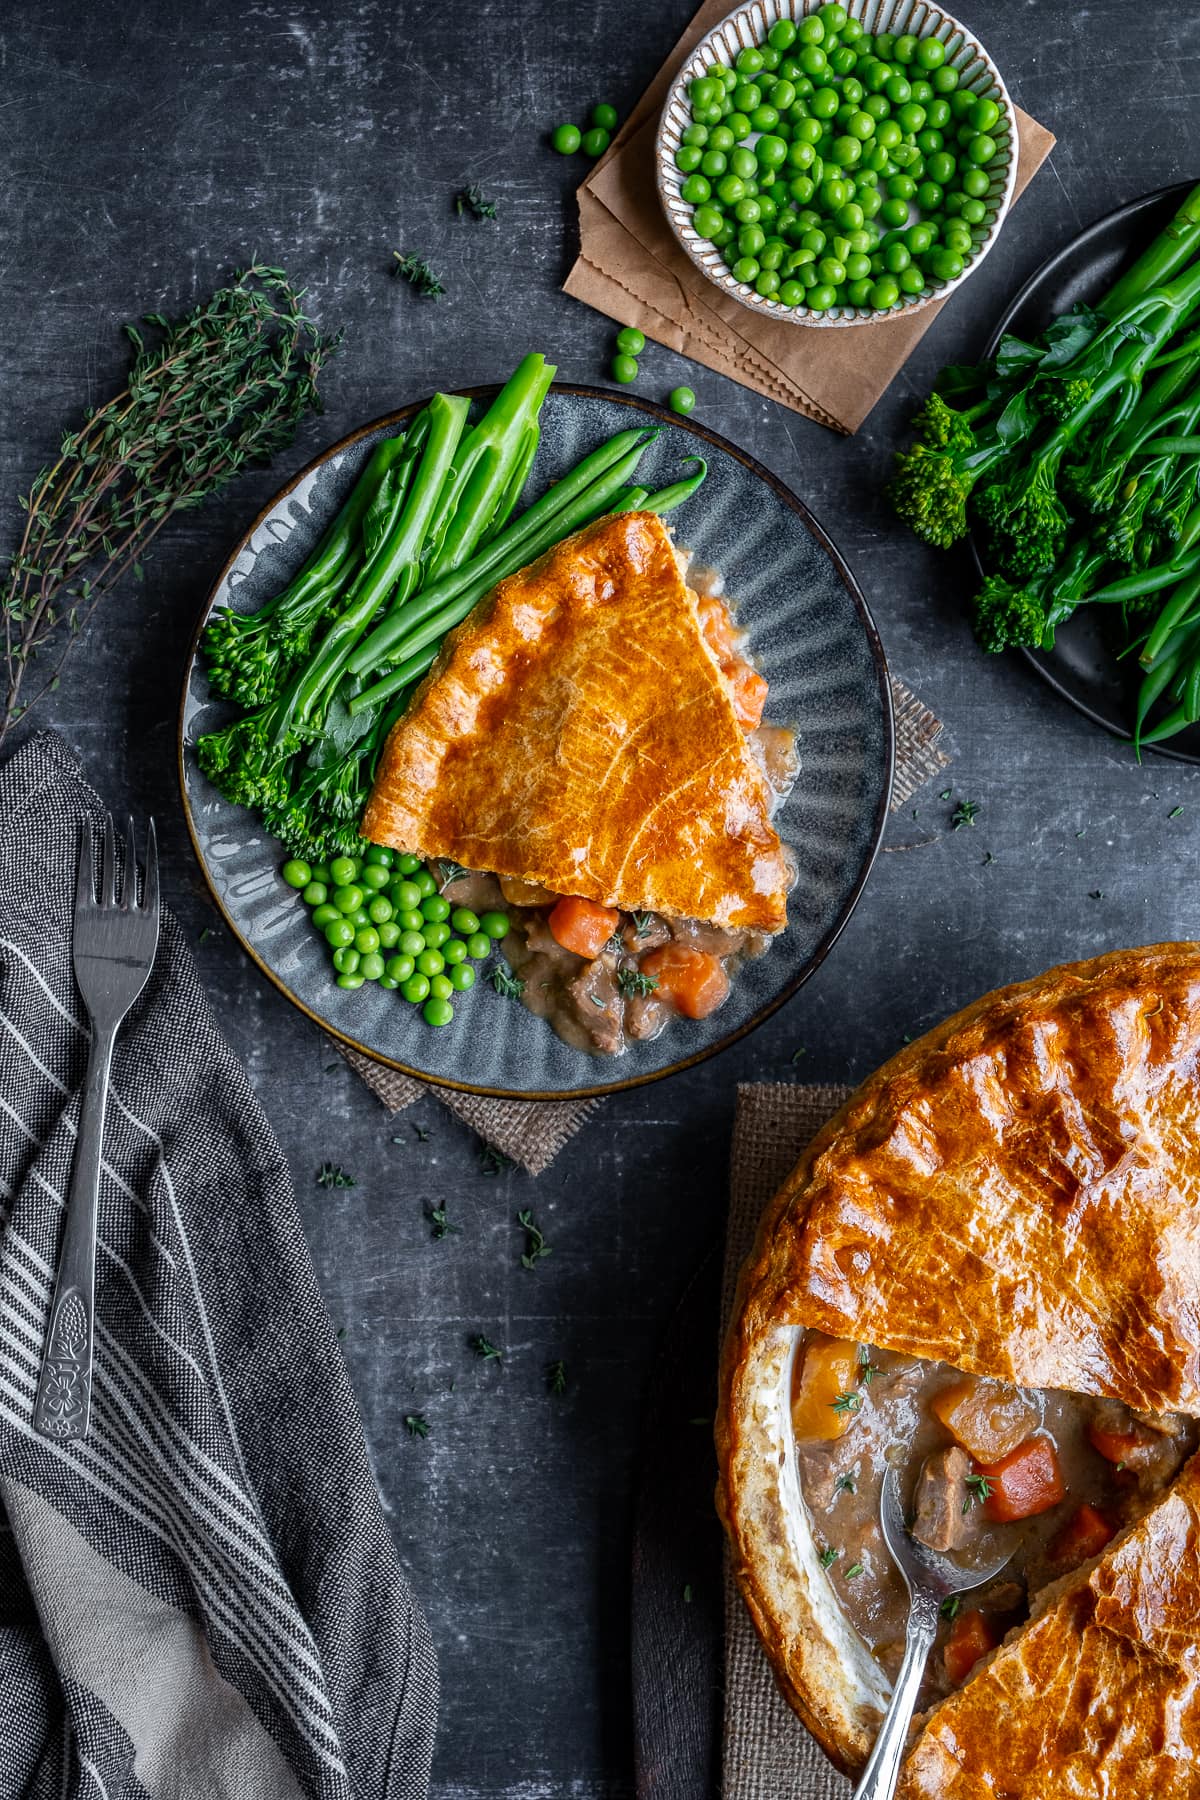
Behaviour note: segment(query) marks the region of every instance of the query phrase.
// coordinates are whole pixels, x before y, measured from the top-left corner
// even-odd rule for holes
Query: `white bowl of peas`
[[[707,278],[742,304],[776,320],[826,327],[887,321],[941,300],[969,276],[995,241],[1013,196],[1017,164],[1016,114],[998,70],[982,45],[953,17],[923,0],[755,0],[734,12],[703,39],[679,71],[664,106],[656,142],[657,185],[669,221],[684,250]]]

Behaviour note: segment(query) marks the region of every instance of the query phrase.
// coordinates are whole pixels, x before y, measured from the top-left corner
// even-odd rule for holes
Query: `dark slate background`
[[[610,1100],[545,1177],[483,1174],[477,1142],[431,1098],[393,1122],[316,1032],[264,983],[217,924],[187,843],[174,784],[174,722],[185,649],[197,609],[232,540],[291,470],[348,429],[426,391],[501,378],[527,348],[545,350],[566,380],[605,380],[613,328],[558,291],[576,242],[572,189],[584,167],[547,149],[546,130],[602,98],[628,110],[685,23],[690,8],[663,0],[508,0],[464,9],[426,0],[96,6],[43,0],[0,24],[0,483],[5,537],[16,532],[15,494],[52,455],[61,428],[121,380],[123,318],[190,305],[256,252],[307,284],[316,316],[347,334],[326,382],[327,409],[286,456],[167,530],[143,586],[114,597],[42,717],[65,731],[114,808],[158,815],[168,895],[194,944],[203,979],[289,1154],[317,1269],[359,1393],[386,1509],[439,1643],[445,1701],[434,1788],[441,1800],[499,1796],[611,1800],[631,1792],[627,1558],[640,1404],[666,1322],[689,1275],[720,1230],[735,1083],[750,1080],[858,1080],[910,1035],[992,986],[1110,947],[1195,934],[1196,775],[1188,766],[1133,759],[1039,685],[1022,664],[976,655],[958,609],[971,577],[964,557],[932,555],[899,534],[878,496],[902,420],[941,362],[976,352],[1003,302],[1048,253],[1116,203],[1189,174],[1200,79],[1197,10],[1158,0],[997,0],[967,8],[1020,103],[1057,132],[1059,145],[979,274],[957,295],[863,430],[849,442],[653,346],[643,356],[640,391],[662,398],[680,380],[696,388],[699,416],[776,470],[807,500],[856,568],[896,670],[943,718],[954,767],[893,824],[866,895],[837,948],[806,990],[745,1044],[675,1080]],[[387,275],[394,246],[420,249],[447,278],[444,300],[423,303]],[[554,1251],[532,1274],[520,1267],[516,1209],[532,1204]],[[475,179],[500,201],[498,226],[458,222],[450,196]],[[355,1188],[325,1193],[313,1180],[326,1158],[354,1173]],[[503,1368],[479,1363],[466,1347],[477,1330],[507,1349]],[[462,1233],[434,1243],[423,1212],[441,1201]],[[566,1358],[569,1394],[545,1394],[543,1364]],[[949,831],[957,798],[980,803],[975,829]],[[427,1442],[408,1440],[402,1415],[421,1409],[432,1423]]]

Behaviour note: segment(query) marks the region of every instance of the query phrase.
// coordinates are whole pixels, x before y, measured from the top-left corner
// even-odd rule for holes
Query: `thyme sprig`
[[[507,963],[499,962],[490,969],[487,979],[495,991],[502,996],[520,999],[524,992],[525,982],[513,972]]]
[[[317,1185],[326,1189],[343,1189],[352,1188],[357,1185],[355,1179],[343,1169],[341,1165],[325,1161],[318,1170],[315,1179]]]
[[[515,1217],[526,1233],[526,1248],[521,1258],[522,1267],[533,1270],[539,1261],[552,1253],[551,1247],[546,1243],[544,1235],[534,1221],[531,1209],[521,1209]]]
[[[486,198],[478,184],[472,184],[455,194],[455,209],[458,216],[468,215],[478,220],[494,220],[498,217],[496,203]]]
[[[424,259],[414,253],[404,253],[396,249],[393,253],[395,265],[390,273],[407,281],[419,296],[435,299],[445,294],[445,287]]]
[[[404,1415],[403,1423],[410,1437],[424,1439],[429,1436],[430,1427],[425,1415],[419,1413]]]
[[[968,1492],[962,1506],[963,1514],[967,1513],[972,1506],[985,1502],[992,1494],[992,1485],[988,1478],[980,1472],[966,1475],[965,1482]]]
[[[130,571],[139,579],[152,540],[176,511],[194,506],[224,486],[247,464],[263,463],[290,444],[307,411],[321,411],[317,377],[340,339],[323,335],[301,308],[302,296],[282,270],[255,264],[179,319],[146,314],[150,333],[125,325],[134,353],[125,390],[85,413],[82,425],[62,437],[58,459],[38,474],[21,503],[27,519],[0,595],[3,622],[4,696],[0,714],[0,737],[57,683],[70,650],[105,594]],[[26,680],[35,662],[44,677],[30,696]]]
[[[476,1334],[470,1338],[470,1346],[475,1355],[485,1361],[502,1362],[503,1351],[495,1345],[483,1334]]]
[[[631,968],[620,968],[616,974],[617,986],[622,994],[628,996],[648,996],[656,990],[659,984],[658,978],[639,969]]]
[[[560,1359],[547,1364],[545,1373],[548,1391],[553,1395],[560,1396],[564,1393],[567,1385],[566,1363]]]

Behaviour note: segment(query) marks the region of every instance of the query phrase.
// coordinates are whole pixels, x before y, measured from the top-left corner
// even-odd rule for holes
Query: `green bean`
[[[1190,566],[1179,571],[1180,575],[1185,576],[1163,608],[1148,635],[1139,658],[1144,667],[1149,668],[1154,664],[1165,646],[1170,635],[1200,598],[1200,556],[1193,558]]]
[[[707,476],[707,465],[703,458],[695,457],[687,460],[698,465],[698,473],[648,495],[638,509],[661,514],[671,511],[693,495]]]

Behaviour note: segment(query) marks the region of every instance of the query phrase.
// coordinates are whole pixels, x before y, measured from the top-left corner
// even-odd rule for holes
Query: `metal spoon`
[[[941,1605],[948,1596],[978,1588],[995,1577],[1011,1558],[1012,1551],[983,1568],[967,1571],[914,1539],[905,1527],[896,1467],[889,1463],[882,1485],[880,1511],[883,1535],[890,1554],[903,1575],[910,1597],[905,1650],[890,1704],[853,1800],[892,1800],[906,1749],[908,1731],[928,1656],[936,1636]]]

